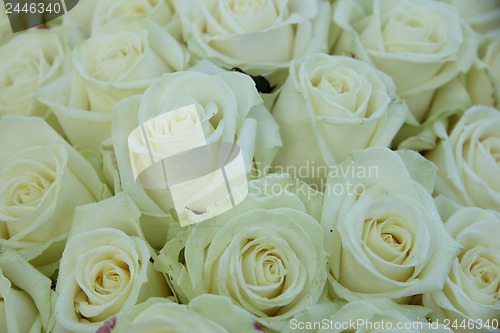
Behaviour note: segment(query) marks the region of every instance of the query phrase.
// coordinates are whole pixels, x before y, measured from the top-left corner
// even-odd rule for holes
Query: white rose
[[[233,303],[251,313],[259,323],[278,331],[284,329],[291,318],[317,302],[325,287],[326,273],[326,255],[323,244],[323,233],[319,224],[313,216],[318,216],[317,204],[321,205],[321,193],[313,191],[304,184],[286,175],[271,175],[249,183],[250,194],[241,204],[219,216],[196,224],[187,231],[180,232],[164,246],[156,263],[156,267],[170,276],[172,285],[181,301],[186,302],[200,295],[208,293],[229,297]]]
[[[166,240],[160,230],[166,227],[165,219],[161,220],[156,218],[168,217],[169,221],[178,224],[166,214],[174,207],[169,190],[151,189],[144,189],[136,183],[129,153],[129,135],[142,124],[149,120],[154,120],[148,128],[149,136],[166,144],[175,142],[176,147],[195,147],[200,143],[187,135],[199,121],[205,135],[207,144],[218,142],[236,143],[240,147],[247,172],[255,165],[260,174],[264,174],[268,168],[281,144],[278,127],[268,110],[264,106],[252,80],[249,76],[239,73],[225,71],[209,63],[203,62],[188,71],[166,74],[157,82],[148,88],[143,95],[130,97],[117,104],[113,111],[113,140],[123,189],[129,193],[143,213],[143,221],[151,217],[147,223],[153,228],[153,233],[145,231],[148,240],[155,246],[163,247]],[[158,123],[154,118],[167,112],[192,104],[196,105],[197,113],[186,118],[182,117],[163,127],[162,117],[158,118]],[[140,133],[131,147],[139,153],[146,151]],[[152,240],[149,235],[153,235],[158,240]]]
[[[328,319],[334,323],[347,324],[354,322],[353,326],[348,326],[349,330],[354,327],[353,333],[373,333],[377,332],[384,333],[453,333],[452,330],[442,325],[431,325],[426,321],[425,316],[429,313],[428,309],[418,306],[400,305],[384,298],[351,302],[345,305],[338,311],[329,317]],[[328,332],[337,333],[344,332],[343,328],[339,329],[322,329],[317,332]]]
[[[489,62],[491,66],[478,58],[474,62],[472,66],[467,73],[461,73],[454,79],[437,90],[433,99],[426,122],[422,125],[416,126],[405,124],[402,129],[398,134],[398,149],[407,149],[423,151],[435,149],[438,139],[438,137],[434,128],[436,122],[440,122],[449,117],[464,112],[471,107],[475,105],[482,105],[498,108],[500,97],[500,71],[497,76],[493,70],[495,63],[495,51],[491,52],[495,47],[493,42],[488,49],[488,56],[483,59]]]
[[[114,20],[125,17],[147,19],[163,27],[173,25],[174,11],[172,0],[80,0],[76,7],[64,15],[63,19],[64,25],[68,30],[71,37],[71,42],[79,41],[87,39],[104,26]]]
[[[500,30],[491,33],[484,37],[479,50],[479,55],[468,72],[464,74],[460,74],[457,78],[438,90],[433,102],[433,106],[430,111],[430,116],[433,116],[444,110],[447,111],[456,109],[465,110],[474,105],[484,105],[499,108],[500,92]]]
[[[398,139],[396,143],[399,149],[409,149],[423,151],[435,149],[438,139],[438,137],[434,128],[434,124],[455,114],[464,112],[473,106],[478,105],[483,105],[500,109],[500,29],[483,36],[479,50],[479,57],[474,62],[470,69],[465,73],[461,73],[455,78],[440,88],[436,90],[426,121],[422,126],[414,126],[406,124],[398,134]]]
[[[54,324],[54,318],[53,314],[56,298],[55,292],[51,290],[52,281],[26,262],[26,260],[14,251],[0,248],[0,332],[18,333],[31,332],[46,332],[50,331]]]
[[[48,274],[56,268],[63,249],[65,240],[70,229],[75,207],[80,205],[99,200],[102,185],[96,173],[90,164],[61,137],[40,118],[30,117],[3,117],[0,121],[0,143],[3,147],[0,153],[0,243],[19,251],[37,267],[46,266]]]
[[[397,87],[399,95],[404,98],[417,121],[425,121],[435,90],[448,82],[461,72],[466,72],[471,66],[476,56],[478,40],[475,34],[469,26],[458,14],[456,9],[449,5],[435,1],[385,0],[358,1],[340,0],[334,12],[334,21],[342,30],[333,51],[336,54],[349,54],[361,60],[373,63],[376,67],[392,77]]]
[[[0,48],[0,115],[42,115],[46,108],[37,102],[35,97],[38,90],[43,86],[53,81],[62,75],[69,67],[68,55],[69,48],[62,29],[50,29],[48,30],[32,30],[18,34]]]
[[[444,203],[443,207],[450,206],[450,212],[444,214],[446,228],[455,239],[464,249],[454,260],[451,271],[447,279],[443,290],[425,294],[423,298],[424,305],[436,311],[430,317],[441,322],[448,318],[452,324],[455,320],[459,323],[464,322],[474,322],[475,332],[493,332],[499,328],[500,308],[500,297],[499,293],[500,283],[500,247],[498,241],[500,234],[500,215],[474,207],[461,208]],[[470,332],[470,327],[465,328],[455,327],[455,332]],[[491,327],[482,326],[481,322]]]
[[[497,81],[490,67],[481,60],[476,59],[470,70],[466,73],[459,74],[456,78],[437,90],[430,108],[427,120],[424,124],[420,126],[404,125],[402,129],[398,134],[398,139],[403,141],[398,143],[398,149],[408,149],[422,151],[432,150],[436,147],[438,139],[437,133],[434,128],[435,124],[441,122],[447,118],[464,112],[471,107],[475,105],[480,105],[493,107],[497,107],[500,99],[500,81]],[[437,125],[438,129],[442,125]]]
[[[278,123],[283,142],[283,148],[279,151],[274,163],[276,171],[283,169],[287,173],[292,168],[296,173],[303,168],[308,168],[306,176],[301,178],[322,188],[327,174],[327,167],[343,161],[352,151],[373,146],[389,146],[409,113],[408,109],[396,94],[394,84],[388,76],[365,63],[348,57],[315,54],[307,57],[304,61],[292,61],[289,75],[272,110],[272,114]]]
[[[500,2],[497,0],[478,0],[474,1],[466,0],[439,0],[448,3],[457,8],[460,14],[471,26],[474,30],[481,32],[485,32],[498,29],[500,28]]]
[[[445,229],[431,195],[436,169],[434,165],[413,151],[394,152],[386,148],[368,148],[354,153],[346,161],[331,170],[326,188],[321,221],[326,235],[325,245],[330,257],[330,281],[338,295],[350,301],[362,298],[385,296],[396,299],[441,289],[449,272],[453,259],[459,251],[460,246],[452,239]]]
[[[255,333],[255,323],[251,315],[233,305],[228,298],[220,296],[205,294],[194,299],[187,305],[181,305],[168,300],[157,298],[151,298],[147,301],[141,304],[135,306],[129,311],[117,317],[112,321],[116,327],[112,332],[114,333],[137,332],[145,333],[163,331],[167,326],[170,332],[175,333],[194,332],[216,332],[220,333],[235,332],[242,332]],[[105,326],[100,329],[106,333]]]
[[[265,0],[259,1],[237,0],[210,0],[206,1],[194,0],[178,2],[178,11],[182,21],[184,36],[189,48],[194,54],[203,59],[208,59],[218,64],[231,68],[236,66],[251,73],[268,74],[279,69],[285,69],[290,61],[311,52],[323,52],[327,50],[327,44],[330,16],[330,4],[324,1],[314,0]]]
[[[426,158],[436,163],[439,168],[436,182],[435,195],[442,194],[459,203],[466,206],[477,206],[481,208],[500,210],[500,167],[497,149],[500,139],[497,129],[500,124],[500,112],[493,108],[482,106],[473,106],[456,122],[451,124],[447,131],[443,122],[437,123],[436,132],[440,139],[436,148],[425,154]]]
[[[129,309],[134,305],[155,296],[162,297],[170,295],[170,291],[163,275],[153,269],[154,252],[143,238],[138,221],[140,213],[130,198],[123,192],[114,197],[97,203],[78,207],[75,214],[73,227],[61,260],[56,290],[58,297],[56,308],[57,329],[63,331],[63,329],[75,332],[95,332],[106,319]]]
[[[488,66],[492,73],[498,85],[500,85],[500,29],[487,36],[483,44],[480,49],[480,56],[482,61]],[[496,105],[493,105],[498,108],[498,99]]]
[[[167,32],[152,22],[140,19],[123,18],[115,21],[104,27],[92,37],[76,46],[73,52],[73,72],[67,74],[43,89],[38,96],[39,100],[51,108],[71,143],[78,146],[97,150],[103,140],[108,139],[111,135],[111,112],[114,105],[123,98],[142,93],[164,73],[182,70],[187,66],[189,58],[183,47]]]
[[[459,75],[456,79],[447,84],[436,93],[430,113],[432,115],[436,115],[443,111],[450,111],[459,110],[464,111],[474,105],[481,105],[494,107],[498,107],[500,96],[500,82],[496,77],[491,68],[481,60],[477,59],[467,73]]]

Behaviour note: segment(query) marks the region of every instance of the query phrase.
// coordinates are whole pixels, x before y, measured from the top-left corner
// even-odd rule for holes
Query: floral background
[[[499,0],[84,0],[61,18],[13,35],[4,9],[0,14],[0,332],[427,332],[497,332],[500,318],[500,9]],[[149,129],[158,140],[178,142],[197,124],[202,124],[208,142],[234,142],[241,148],[248,179],[248,197],[235,208],[192,226],[181,227],[168,189],[145,189],[136,184],[129,156],[128,134],[147,120],[180,107],[194,104],[199,115],[184,115]]]

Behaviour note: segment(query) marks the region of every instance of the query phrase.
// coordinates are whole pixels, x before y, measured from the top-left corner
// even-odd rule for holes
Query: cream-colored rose
[[[122,18],[98,30],[94,36],[77,45],[73,51],[73,70],[42,90],[38,96],[40,101],[50,107],[56,116],[69,140],[73,145],[99,150],[101,142],[111,136],[111,112],[114,105],[123,98],[142,93],[164,73],[174,72],[186,68],[189,58],[184,48],[166,31],[154,23],[144,19]]]
[[[423,298],[424,305],[435,310],[431,315],[432,319],[441,322],[448,318],[451,323],[458,322],[458,327],[453,327],[455,332],[470,332],[472,327],[467,324],[473,323],[474,332],[495,332],[500,326],[499,320],[500,316],[500,246],[498,242],[500,235],[500,214],[474,207],[463,208],[454,206],[442,199],[443,207],[450,207],[447,212],[442,213],[448,231],[463,248],[462,252],[454,259],[451,271],[442,290],[425,294]],[[460,327],[461,322],[466,322],[466,328]]]
[[[331,11],[329,3],[321,0],[261,0],[257,1],[239,0],[190,0],[178,2],[177,7],[182,21],[184,36],[189,48],[194,54],[203,59],[208,59],[218,64],[229,68],[238,67],[250,73],[261,74],[268,74],[280,69],[286,69],[290,61],[311,52],[326,52]]]
[[[90,37],[101,28],[114,20],[125,17],[134,18],[142,18],[147,19],[161,26],[170,28],[174,24],[173,20],[175,11],[173,5],[172,0],[80,0],[77,6],[63,16],[64,25],[67,29],[70,35],[72,43],[84,40]],[[168,30],[172,33],[172,28]]]
[[[49,29],[47,30],[32,30],[15,35],[10,41],[0,47],[0,115],[43,115],[46,108],[38,103],[35,97],[38,89],[60,77],[69,67],[69,47],[65,36],[65,32],[61,29]]]
[[[478,0],[474,1],[464,0],[439,0],[452,5],[457,8],[461,16],[470,24],[472,28],[479,32],[485,32],[498,29],[500,28],[500,2],[497,0]]]
[[[500,30],[498,30],[489,34],[488,34],[485,40],[481,46],[479,55],[480,55],[482,61],[488,66],[492,73],[498,85],[500,85]],[[498,99],[497,99],[495,107],[499,108]]]
[[[460,73],[468,71],[476,57],[478,40],[474,32],[460,16],[453,6],[430,0],[415,1],[405,0],[378,0],[362,1],[340,0],[335,8],[334,21],[342,30],[335,46],[332,50],[334,54],[347,54],[371,63],[390,76],[395,82],[399,95],[405,99],[411,112],[419,122],[425,121],[435,90],[450,81]]]
[[[56,331],[87,332],[95,332],[108,318],[130,309],[133,305],[145,301],[150,297],[165,297],[171,294],[163,275],[153,269],[154,252],[142,236],[138,221],[140,213],[130,198],[123,192],[114,197],[97,203],[78,207],[75,213],[72,230],[61,260],[56,290],[58,297],[56,308]]]
[[[430,108],[427,121],[423,126],[414,127],[409,125],[405,125],[398,135],[401,136],[410,128],[415,129],[418,134],[410,130],[410,137],[398,146],[399,149],[410,149],[423,151],[435,149],[438,139],[438,137],[434,128],[436,122],[441,122],[447,118],[455,114],[464,112],[474,105],[480,105],[492,107],[497,107],[500,99],[500,83],[497,79],[489,66],[478,58],[474,63],[467,73],[459,74],[456,78],[437,90]]]
[[[65,240],[70,229],[75,207],[80,205],[99,200],[102,186],[98,176],[90,164],[61,137],[40,118],[30,117],[3,117],[0,121],[0,143],[3,148],[0,152],[0,244],[19,250],[31,263],[41,269],[44,265],[48,274],[56,268],[63,249]]]
[[[426,158],[438,165],[438,175],[436,180],[435,195],[441,194],[465,206],[475,206],[487,209],[500,210],[500,157],[499,153],[500,139],[498,132],[498,126],[500,126],[500,112],[494,108],[482,106],[474,106],[464,113],[459,120],[449,125],[448,130],[443,122],[436,123],[435,130],[439,138],[438,146],[426,154]]]
[[[13,333],[38,332],[49,332],[54,325],[54,310],[56,298],[55,292],[51,290],[51,280],[42,274],[29,264],[24,258],[14,251],[0,247],[0,332]]]
[[[325,287],[326,273],[326,255],[323,244],[323,233],[318,222],[313,216],[317,217],[322,197],[320,192],[315,192],[303,183],[285,175],[271,175],[249,183],[249,195],[241,204],[219,216],[199,223],[170,240],[161,251],[155,267],[172,277],[171,283],[181,301],[186,302],[200,295],[208,293],[229,297],[238,306],[251,313],[258,322],[277,331],[283,330],[291,318],[317,302]]]
[[[241,332],[256,333],[255,322],[251,315],[239,308],[234,306],[228,298],[216,295],[204,294],[194,299],[187,305],[181,305],[165,299],[159,298],[151,298],[147,301],[141,304],[135,306],[129,311],[119,316],[114,318],[100,328],[104,333],[106,327],[116,326],[112,331],[118,333],[132,332],[151,333],[165,330],[166,326],[173,333],[197,332],[201,333],[208,332],[214,333]]]
[[[498,109],[500,101],[500,30],[488,34],[484,37],[479,50],[479,57],[467,73],[459,75],[456,79],[442,88],[446,97],[442,100],[441,91],[436,95],[433,104],[439,103],[442,110],[437,110],[434,104],[430,114],[436,114],[436,111],[446,110],[453,110],[453,107],[462,102],[458,109],[467,110],[470,106],[479,105],[491,106]],[[466,94],[470,102],[468,106],[464,108],[463,100],[467,99]],[[460,83],[457,90],[457,79]]]
[[[352,151],[373,146],[389,146],[392,140],[409,114],[408,109],[397,95],[395,85],[388,76],[369,65],[358,60],[346,57],[316,54],[308,56],[304,61],[292,61],[289,75],[272,110],[272,114],[278,123],[283,142],[283,148],[279,151],[274,163],[275,171],[294,172],[296,176],[321,188],[324,188],[327,168],[343,161]],[[304,167],[308,172],[303,172]]]
[[[184,148],[198,146],[199,142],[189,135],[198,121],[208,144],[219,142],[236,143],[241,150],[247,173],[254,164],[262,175],[266,172],[281,144],[278,127],[268,110],[263,106],[263,102],[256,89],[253,80],[245,74],[224,71],[210,63],[203,62],[188,71],[166,74],[156,83],[149,87],[143,95],[130,97],[117,104],[113,111],[113,140],[123,189],[129,193],[143,213],[142,220],[151,226],[155,225],[152,233],[145,231],[147,239],[155,246],[162,247],[165,243],[167,235],[159,231],[166,228],[166,220],[178,225],[168,214],[174,206],[169,191],[162,189],[145,189],[136,182],[128,149],[133,148],[138,153],[147,151],[140,132],[133,141],[129,142],[129,136],[136,128],[150,120],[147,126],[148,135],[158,142],[170,147],[175,146]],[[155,118],[170,111],[195,104],[198,120],[194,114],[165,123],[163,117]],[[157,240],[151,240],[152,234]]]
[[[455,78],[437,90],[435,94],[427,117],[427,121],[421,126],[412,126],[408,124],[404,125],[398,136],[397,144],[399,149],[409,149],[423,151],[431,150],[435,148],[438,140],[434,124],[455,114],[464,112],[473,106],[478,105],[483,105],[500,109],[500,31],[495,31],[483,36],[479,51],[479,56],[468,71],[460,74]]]
[[[408,149],[422,151],[433,150],[437,146],[438,137],[434,128],[436,122],[441,122],[451,116],[464,112],[474,105],[480,105],[494,107],[498,108],[500,97],[500,77],[497,77],[490,66],[486,63],[478,58],[474,63],[467,73],[461,73],[456,78],[437,90],[430,108],[427,120],[424,124],[420,126],[404,125],[397,138],[398,149]],[[488,51],[489,57],[483,59],[489,61],[494,65],[495,58]],[[438,128],[442,125],[437,124]]]
[[[500,96],[500,81],[495,75],[490,66],[482,61],[477,59],[467,73],[459,75],[456,79],[446,85],[438,91],[434,99],[430,114],[434,115],[440,112],[445,111],[459,110],[464,111],[472,106],[477,105],[489,106],[498,108]]]
[[[348,303],[327,319],[333,324],[327,328],[320,329],[318,332],[329,332],[336,333],[345,332],[346,329],[356,333],[374,333],[378,332],[383,333],[454,333],[451,329],[445,327],[444,325],[430,324],[426,321],[425,317],[429,312],[429,310],[420,306],[416,306],[400,305],[384,298],[358,301]]]
[[[436,170],[435,166],[413,151],[394,152],[386,148],[368,148],[354,153],[346,161],[331,170],[325,192],[321,222],[325,232],[325,245],[330,257],[330,281],[336,293],[349,301],[365,298],[385,296],[396,299],[432,291],[441,290],[454,258],[461,248],[446,231],[437,210],[431,194],[433,187]]]

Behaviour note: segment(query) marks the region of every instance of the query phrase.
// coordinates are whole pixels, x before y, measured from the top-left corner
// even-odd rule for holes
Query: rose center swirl
[[[492,296],[497,302],[500,301],[500,267],[498,264],[498,260],[495,260],[494,255],[488,249],[481,246],[475,248],[465,252],[460,259],[460,265],[462,269],[473,283],[475,284],[477,288],[486,294]]]
[[[13,64],[8,71],[4,82],[1,86],[6,87],[17,85],[30,79],[35,78],[40,74],[40,63],[35,58],[28,57],[19,61]]]
[[[15,186],[12,186],[10,198],[10,205],[15,206],[37,206],[44,194],[51,186],[55,179],[49,175],[41,175],[34,172],[29,172],[22,176],[18,177]]]
[[[485,150],[491,155],[493,159],[500,168],[500,137],[494,136],[491,137],[488,137],[482,140],[482,144]]]
[[[95,63],[89,65],[87,70],[90,75],[98,80],[106,82],[115,82],[120,80],[124,73],[126,73],[130,70],[145,51],[145,45],[138,35],[128,32],[120,32],[112,36],[114,41],[104,42],[105,46],[100,48],[100,49],[94,57],[95,59]],[[107,36],[102,38],[102,40],[96,40],[95,42],[102,42]],[[96,45],[89,44],[97,49]]]
[[[409,257],[412,247],[412,236],[404,227],[405,223],[401,217],[390,217],[389,218],[380,220],[374,219],[366,219],[363,228],[363,241],[368,248],[385,261],[397,264],[403,264],[405,260]]]
[[[243,277],[247,285],[252,286],[252,290],[262,297],[270,299],[275,297],[281,294],[286,281],[287,269],[286,270],[287,261],[279,249],[269,244],[265,244],[261,243],[257,240],[249,240],[241,251],[241,264]]]
[[[117,262],[110,260],[105,260],[105,261],[98,263],[92,271],[92,273],[95,277],[94,278],[95,283],[93,283],[94,289],[93,291],[97,293],[97,294],[106,295],[112,294],[114,292],[123,289],[124,286],[126,286],[130,278],[130,273],[128,268],[126,264],[122,262]]]

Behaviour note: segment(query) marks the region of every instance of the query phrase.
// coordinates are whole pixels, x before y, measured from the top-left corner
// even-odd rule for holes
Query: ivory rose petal
[[[54,312],[56,296],[53,290],[51,290],[51,280],[42,274],[32,266],[20,255],[13,250],[1,247],[0,250],[0,331],[5,332],[19,333],[28,332],[48,332],[54,327]]]
[[[439,0],[452,5],[457,8],[460,14],[470,25],[473,29],[479,32],[484,33],[491,31],[498,30],[500,27],[500,6],[497,0],[480,0],[473,2],[465,0]]]
[[[169,32],[180,32],[178,28],[173,29],[178,23],[176,19],[174,6],[172,0],[81,0],[77,6],[63,16],[63,26],[67,28],[72,42],[74,45],[83,40],[85,40],[97,33],[104,26],[115,20],[123,18],[135,18],[148,19],[162,27],[166,27]]]
[[[411,333],[430,333],[434,332],[441,333],[453,333],[451,329],[441,324],[432,325],[428,323],[425,317],[430,310],[420,306],[415,306],[401,305],[384,298],[373,299],[351,302],[346,304],[340,309],[329,317],[332,323],[344,325],[349,324],[348,328],[353,330],[356,333],[375,332],[394,333],[404,332]],[[339,333],[343,331],[341,325],[339,330],[333,325],[334,329],[321,329],[317,332],[332,332]]]
[[[250,314],[232,304],[228,298],[215,295],[205,294],[194,299],[187,305],[183,305],[175,303],[170,300],[159,298],[151,298],[147,301],[135,306],[127,312],[113,318],[116,326],[113,331],[118,333],[133,332],[153,333],[168,327],[171,333],[198,332],[216,332],[220,333],[235,332],[242,332],[255,333],[255,322]]]

